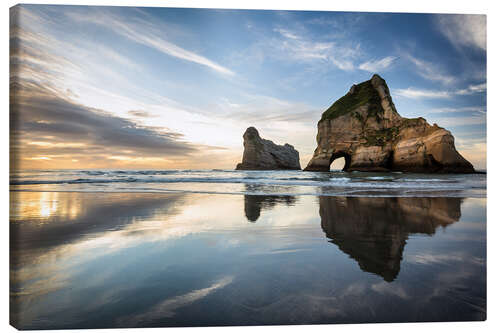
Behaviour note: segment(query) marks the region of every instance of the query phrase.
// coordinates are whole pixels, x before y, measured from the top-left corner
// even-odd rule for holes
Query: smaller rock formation
[[[242,162],[237,165],[235,170],[279,170],[283,169],[294,170],[300,170],[299,153],[293,146],[286,143],[283,146],[274,144],[272,141],[263,139],[260,136],[257,130],[253,127],[249,127],[245,132],[243,136],[244,140],[244,150]]]

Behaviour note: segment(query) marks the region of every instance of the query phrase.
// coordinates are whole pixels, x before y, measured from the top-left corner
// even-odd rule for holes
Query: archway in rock
[[[349,169],[351,162],[351,156],[348,154],[344,152],[339,152],[332,154],[332,156],[330,159],[330,170],[339,170],[346,171]]]
[[[341,157],[336,159],[331,163],[330,167],[330,171],[341,171],[345,166],[345,158],[343,157]]]

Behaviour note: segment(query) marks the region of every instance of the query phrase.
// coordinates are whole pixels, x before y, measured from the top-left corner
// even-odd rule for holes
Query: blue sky
[[[255,126],[264,137],[281,144],[287,142],[299,149],[302,167],[306,165],[315,148],[316,124],[324,110],[346,93],[352,84],[367,80],[376,72],[387,80],[398,112],[405,117],[422,117],[451,131],[455,138],[457,149],[479,169],[486,168],[486,17],[479,15],[451,15],[195,9],[68,6],[23,5],[11,9],[11,42],[11,81],[19,84],[21,112],[15,122],[18,138],[14,151],[21,155],[21,167],[34,168],[72,167],[175,168],[233,168],[242,157],[242,133],[249,126]]]

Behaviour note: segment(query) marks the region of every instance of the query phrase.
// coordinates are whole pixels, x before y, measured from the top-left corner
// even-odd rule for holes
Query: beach
[[[341,324],[486,321],[487,305],[487,39],[486,10],[456,10],[447,7],[419,8],[415,13],[388,6],[356,7],[355,11],[339,11],[334,5],[322,8],[251,7],[209,8],[146,7],[22,4],[9,7],[9,306],[10,325],[21,330]]]
[[[377,194],[381,189],[347,195],[330,194],[327,184],[305,190],[302,184],[278,185],[253,179],[251,183],[234,183],[241,191],[212,182],[196,183],[174,182],[174,187],[153,191],[137,190],[137,180],[126,191],[124,183],[100,183],[105,189],[98,192],[77,182],[80,190],[60,191],[57,184],[21,184],[14,176],[11,187],[10,255],[11,261],[11,323],[21,329],[107,328],[116,327],[205,326],[444,321],[473,321],[486,320],[486,187],[471,192],[461,189],[433,189],[408,189],[391,196]],[[190,187],[193,191],[182,190],[181,186]]]

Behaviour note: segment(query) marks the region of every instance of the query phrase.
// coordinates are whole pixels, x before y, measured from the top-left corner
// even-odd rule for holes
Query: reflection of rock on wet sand
[[[404,247],[410,234],[419,233],[432,235],[439,226],[446,226],[459,220],[461,213],[460,207],[461,203],[461,198],[410,198],[328,197],[319,197],[320,206],[321,226],[327,237],[344,252],[357,261],[362,270],[380,275],[387,281],[393,281],[398,275]]]
[[[250,222],[255,222],[260,216],[261,209],[271,209],[277,204],[281,203],[282,204],[291,205],[295,204],[296,200],[295,196],[278,196],[256,195],[245,195],[244,202],[245,215]]]

